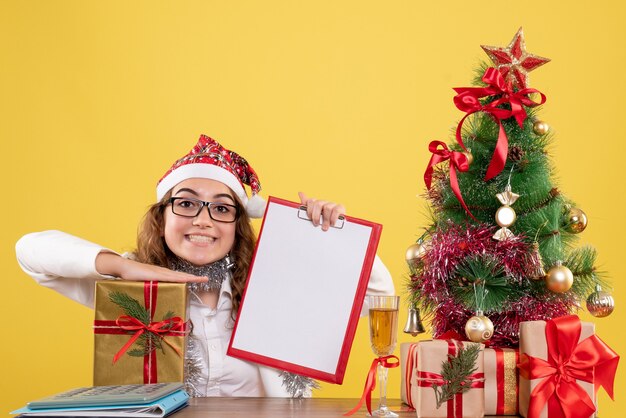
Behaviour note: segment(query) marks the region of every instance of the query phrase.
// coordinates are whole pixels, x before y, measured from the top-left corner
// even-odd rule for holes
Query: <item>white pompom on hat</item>
[[[157,183],[157,201],[161,200],[165,194],[177,184],[189,178],[205,178],[219,181],[225,184],[236,194],[243,204],[249,216],[253,218],[262,218],[267,203],[258,194],[261,188],[258,176],[246,160],[235,152],[226,149],[213,139],[205,135],[201,135],[197,143],[189,153],[175,162],[172,166]],[[251,195],[249,199],[243,184],[250,186]]]

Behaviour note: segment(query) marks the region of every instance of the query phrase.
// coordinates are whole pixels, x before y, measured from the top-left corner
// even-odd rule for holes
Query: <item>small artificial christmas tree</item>
[[[549,60],[526,52],[521,27],[507,48],[482,47],[494,63],[492,67],[482,65],[475,83],[478,87],[456,88],[455,105],[466,114],[459,122],[454,143],[449,146],[439,141],[430,142],[431,159],[424,175],[433,215],[432,225],[406,252],[411,275],[408,284],[410,303],[419,306],[432,321],[434,338],[452,330],[476,342],[490,340],[493,347],[517,346],[519,337],[518,330],[520,321],[544,320],[566,315],[579,308],[582,300],[588,297],[589,312],[597,316],[609,315],[614,300],[599,287],[606,285],[595,267],[596,251],[590,246],[574,248],[574,242],[587,223],[585,214],[557,188],[551,177],[552,167],[546,149],[553,137],[548,125],[537,118],[537,107],[547,100],[542,93],[528,87],[528,73]]]

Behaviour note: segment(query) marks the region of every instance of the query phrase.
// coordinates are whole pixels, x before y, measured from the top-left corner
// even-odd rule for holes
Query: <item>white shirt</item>
[[[240,360],[226,355],[234,324],[231,315],[232,304],[231,300],[232,292],[229,281],[225,280],[222,284],[216,308],[212,309],[193,296],[190,303],[189,316],[194,326],[192,334],[200,352],[201,362],[201,372],[197,389],[202,396],[290,396],[282,385],[282,381],[277,370]],[[16,252],[19,266],[40,284],[56,291],[88,307],[94,308],[95,281],[105,279],[111,279],[111,277],[99,274],[95,267],[95,261],[98,254],[103,251],[114,252],[101,246],[60,231],[46,231],[24,235],[16,244]],[[367,290],[367,295],[394,295],[394,288],[390,273],[376,255]],[[362,314],[369,309],[364,302]]]
[[[232,317],[231,287],[229,281],[225,280],[222,284],[216,309],[212,309],[205,305],[197,298],[192,295],[189,310],[190,319],[194,325],[193,332],[200,356],[202,369],[196,389],[204,396],[265,396],[258,366],[226,355],[234,324]]]

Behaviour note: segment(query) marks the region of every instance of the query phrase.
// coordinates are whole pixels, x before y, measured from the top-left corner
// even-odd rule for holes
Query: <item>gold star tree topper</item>
[[[528,72],[529,72],[550,61],[550,59],[527,53],[525,43],[523,31],[521,26],[507,47],[496,47],[481,45],[481,48],[486,52],[502,75],[507,82],[511,82],[513,86],[522,89],[528,87]]]

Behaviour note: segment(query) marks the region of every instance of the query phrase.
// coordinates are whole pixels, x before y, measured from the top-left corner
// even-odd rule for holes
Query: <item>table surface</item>
[[[209,397],[205,398],[191,398],[189,406],[176,413],[172,418],[205,418],[213,416],[218,417],[271,417],[275,418],[292,417],[313,417],[317,418],[334,417],[339,417],[356,406],[358,399],[320,398],[293,399],[289,398],[248,398]],[[399,411],[400,416],[415,417],[415,412],[411,411],[398,400],[391,400],[387,403],[393,411]],[[352,417],[359,418],[368,415],[364,404],[360,411],[356,412]],[[373,399],[372,406],[377,405],[377,399]]]
[[[191,398],[189,406],[174,414],[173,418],[243,417],[270,417],[274,418],[311,417],[319,418],[334,417],[339,417],[356,406],[358,399],[333,398],[311,398],[301,399],[279,398],[244,398],[222,397],[210,397],[206,398]],[[416,412],[410,410],[398,400],[389,400],[388,404],[391,410],[398,413],[402,417],[416,417]],[[365,404],[361,409],[351,417],[357,418],[368,416]],[[378,399],[372,399],[372,408],[376,406]]]

